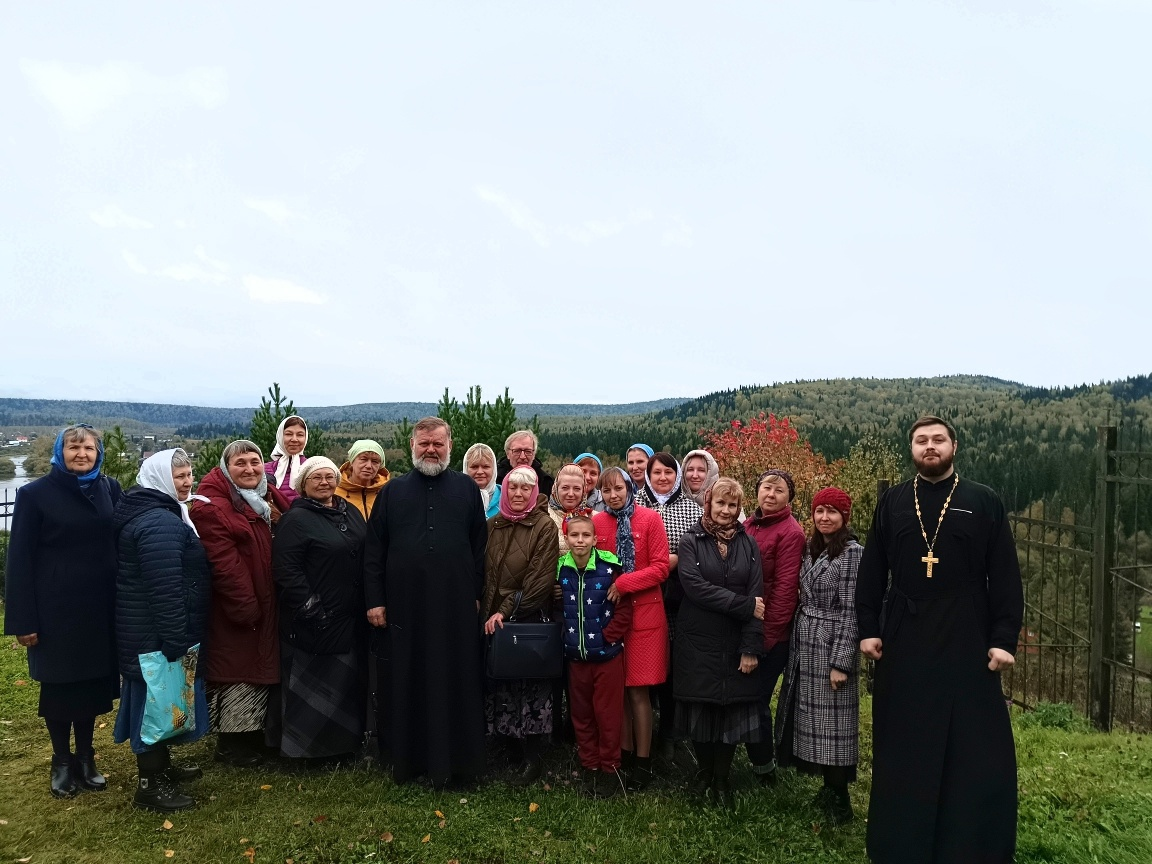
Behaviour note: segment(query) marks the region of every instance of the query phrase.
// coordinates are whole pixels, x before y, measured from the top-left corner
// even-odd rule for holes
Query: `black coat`
[[[163,491],[135,487],[122,496],[113,515],[119,565],[116,587],[116,628],[120,672],[126,676],[141,678],[138,655],[159,650],[171,661],[204,639],[211,596],[211,573],[206,553],[195,532],[181,518],[180,505]]]
[[[366,524],[359,511],[342,498],[335,498],[331,509],[309,499],[297,498],[278,524],[272,545],[272,564],[279,602],[279,637],[302,651],[317,654],[337,654],[350,652],[358,642],[357,636],[366,634],[362,571]]]
[[[117,564],[111,514],[122,493],[117,481],[102,475],[83,490],[76,476],[54,465],[49,474],[19,489],[9,541],[6,576],[4,633],[12,635],[38,634],[39,644],[28,649],[30,677],[45,683],[77,682],[115,675],[117,668],[114,641],[114,598]]]
[[[530,467],[537,475],[539,486],[539,492],[550,498],[554,484],[554,478],[544,472],[540,460],[534,458]],[[497,484],[500,484],[512,468],[510,461],[507,457],[502,457],[497,464]]]
[[[715,539],[698,523],[682,535],[678,549],[678,569],[684,598],[677,614],[673,650],[673,685],[675,698],[682,701],[710,703],[720,705],[758,701],[760,688],[759,670],[747,675],[739,671],[742,654],[759,655],[763,653],[763,622],[754,617],[755,598],[762,596],[763,582],[758,547],[741,526],[728,546],[727,558],[721,558]]]

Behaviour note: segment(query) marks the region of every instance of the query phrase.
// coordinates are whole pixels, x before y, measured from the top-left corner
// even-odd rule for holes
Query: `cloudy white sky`
[[[1152,293],[1152,3],[1132,2],[562,2],[132,4],[2,3],[0,18],[0,301],[3,311],[0,395],[251,405],[274,379],[301,405],[427,399],[477,383],[527,402],[624,402],[800,378],[981,373],[1042,385],[1078,383],[1152,372],[1147,336]]]

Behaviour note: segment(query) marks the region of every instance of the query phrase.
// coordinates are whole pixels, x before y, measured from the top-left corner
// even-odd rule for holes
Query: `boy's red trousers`
[[[612,772],[619,768],[625,678],[624,657],[622,653],[605,662],[568,661],[570,712],[576,738],[580,763],[585,769]]]

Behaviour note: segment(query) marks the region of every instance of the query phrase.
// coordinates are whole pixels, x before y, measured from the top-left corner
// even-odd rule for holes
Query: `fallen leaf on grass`
[[[14,682],[14,686],[26,686],[27,682],[23,679],[19,679]],[[28,861],[32,859],[30,857],[26,859],[17,859],[20,861]]]
[[[312,822],[315,823],[321,823],[327,821],[329,817],[326,815],[323,814],[313,817]]]
[[[392,832],[385,832],[380,835],[380,840],[386,843],[391,843],[394,838]]]
[[[431,834],[426,834],[421,840],[422,843],[426,843],[430,842],[431,836]]]
[[[435,816],[441,819],[445,818],[443,813],[439,810],[435,810],[434,813]]]
[[[8,820],[4,819],[0,819],[0,826],[4,826],[8,825]]]
[[[551,791],[552,787],[550,784],[546,783],[543,786],[544,791]]]
[[[515,822],[519,822],[521,821],[521,817],[514,817],[513,820]]]
[[[245,837],[244,838],[240,838],[238,842],[241,844],[246,844],[250,842],[249,838]]]
[[[248,860],[249,864],[254,864],[256,853],[254,847],[249,847],[244,853],[244,857]]]
[[[162,828],[165,830],[170,830],[174,827],[172,822],[166,818],[162,824]]]
[[[449,864],[460,864],[459,859],[451,859],[446,863]]]
[[[535,813],[539,809],[539,805],[535,802],[530,803],[528,808],[530,813]]]
[[[32,855],[24,858],[16,859],[17,864],[28,864],[32,859]]]
[[[105,722],[101,722],[98,726],[98,728],[103,729],[107,727],[107,723]]]
[[[461,798],[459,802],[461,804],[467,804],[467,799],[465,798]]]
[[[444,829],[446,826],[446,819],[440,819],[438,825],[439,829]]]
[[[272,786],[269,784],[265,784],[260,786],[260,790],[263,791],[268,791],[272,789]]]
[[[174,850],[170,849],[166,849],[164,852],[164,857],[169,858],[174,857]]]

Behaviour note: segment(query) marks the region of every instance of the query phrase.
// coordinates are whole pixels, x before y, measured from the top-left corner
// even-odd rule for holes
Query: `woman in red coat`
[[[598,482],[607,510],[593,515],[597,548],[617,555],[624,571],[609,590],[609,599],[616,603],[624,602],[632,605],[632,624],[625,641],[625,694],[622,755],[630,789],[641,789],[650,781],[652,774],[650,765],[653,719],[649,687],[666,681],[668,665],[668,632],[662,597],[662,586],[669,573],[669,546],[662,520],[656,512],[636,505],[634,488],[621,468],[608,468]]]
[[[212,729],[219,733],[215,759],[235,765],[253,765],[261,762],[270,686],[280,683],[277,603],[272,572],[271,548],[273,527],[289,504],[280,492],[267,482],[261,450],[251,441],[237,440],[226,446],[219,465],[205,476],[196,492],[210,500],[196,504],[190,513],[212,567],[212,602],[203,660]]]

